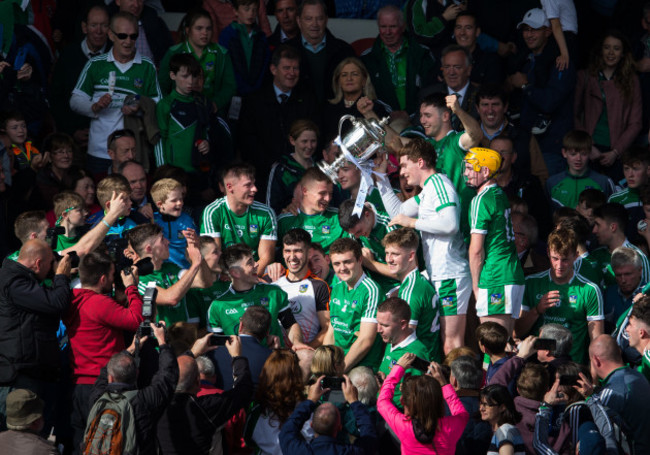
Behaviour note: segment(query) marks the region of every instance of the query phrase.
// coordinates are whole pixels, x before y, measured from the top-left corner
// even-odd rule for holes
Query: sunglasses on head
[[[132,41],[136,41],[139,35],[138,33],[131,34],[123,33],[117,33],[111,30],[116,37],[120,40],[125,40],[129,37]]]

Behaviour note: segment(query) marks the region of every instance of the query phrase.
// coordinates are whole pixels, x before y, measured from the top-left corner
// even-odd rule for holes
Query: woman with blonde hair
[[[255,453],[278,455],[282,454],[278,439],[281,427],[293,412],[297,404],[304,400],[302,374],[296,354],[288,349],[278,349],[273,351],[266,361],[261,372],[253,406],[248,416],[244,433],[247,446],[255,448]]]
[[[373,110],[380,119],[390,114],[391,108],[385,103],[378,100],[371,79],[365,66],[360,60],[354,57],[348,57],[340,62],[333,73],[332,86],[335,96],[324,105],[323,112],[323,128],[324,138],[338,135],[338,122],[342,116],[348,114],[357,117],[363,117],[356,106],[357,101],[364,95],[374,102]],[[346,123],[345,132],[352,126]]]

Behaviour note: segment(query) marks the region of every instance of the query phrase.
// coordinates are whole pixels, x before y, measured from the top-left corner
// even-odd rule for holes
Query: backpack
[[[108,391],[101,395],[91,409],[87,422],[82,450],[82,455],[132,455],[137,453],[135,422],[134,412],[130,400],[137,395],[137,390],[121,392]]]

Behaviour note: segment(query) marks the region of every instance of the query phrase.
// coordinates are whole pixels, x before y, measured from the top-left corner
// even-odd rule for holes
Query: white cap
[[[529,26],[533,29],[539,29],[543,27],[549,27],[550,25],[545,13],[541,8],[535,8],[528,11],[524,16],[521,22],[517,26],[518,30],[524,24]]]

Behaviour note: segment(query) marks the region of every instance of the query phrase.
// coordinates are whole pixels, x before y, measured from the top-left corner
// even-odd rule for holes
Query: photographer
[[[78,447],[82,439],[90,406],[88,399],[101,368],[109,361],[112,356],[124,350],[124,331],[135,332],[144,319],[142,312],[143,301],[138,292],[137,287],[138,280],[136,267],[131,267],[129,272],[121,271],[121,277],[124,284],[128,307],[124,307],[109,296],[113,290],[115,271],[115,266],[105,252],[94,251],[83,257],[79,265],[81,289],[74,289],[72,302],[63,319],[67,328],[71,350],[71,365],[74,384],[71,422],[74,433],[74,447]]]
[[[232,358],[230,376],[234,378],[234,384],[231,390],[218,394],[204,395],[197,398],[197,393],[200,389],[200,380],[198,367],[195,358],[218,347],[209,345],[211,333],[195,341],[192,350],[193,356],[183,354],[177,358],[179,366],[179,380],[173,397],[158,423],[158,442],[163,455],[180,454],[200,454],[211,453],[212,438],[216,430],[223,426],[237,411],[248,406],[253,395],[253,385],[247,359],[241,355],[241,343],[239,337],[231,336],[224,347],[218,350],[227,350]]]
[[[152,455],[156,453],[155,434],[155,425],[156,421],[172,398],[179,376],[178,364],[171,348],[166,342],[164,323],[159,326],[152,323],[150,326],[159,346],[158,369],[149,385],[141,389],[137,389],[137,380],[138,372],[145,374],[151,366],[141,362],[138,368],[134,354],[136,349],[135,342],[125,351],[112,356],[106,367],[102,368],[101,372],[94,385],[89,401],[91,406],[106,392],[117,392],[123,394],[129,391],[137,390],[137,393],[129,400],[133,411],[137,452],[141,455]],[[149,337],[143,337],[140,342],[144,344]]]
[[[191,288],[209,288],[212,284],[211,273],[203,261],[196,233],[191,230],[182,231],[188,241],[187,255],[191,265],[189,269],[183,269],[172,263],[166,262],[169,258],[169,241],[165,238],[161,227],[155,224],[144,224],[129,230],[126,237],[137,256],[134,260],[150,257],[153,264],[153,272],[141,275],[138,289],[143,296],[148,286],[155,286],[158,292],[156,303],[158,315],[157,320],[166,322],[170,326],[178,321],[194,323],[199,323],[198,305],[194,306],[188,305],[186,296]]]
[[[299,404],[289,418],[282,427],[279,438],[283,453],[320,454],[369,454],[376,453],[378,444],[375,429],[367,409],[358,399],[358,391],[346,375],[342,387],[343,393],[353,412],[360,435],[353,445],[339,442],[336,437],[342,426],[339,411],[335,405],[327,402],[320,405],[318,403],[322,396],[329,389],[322,389],[321,382],[325,376],[321,376],[309,389],[308,399]],[[309,418],[313,411],[313,418],[311,425],[316,437],[308,444],[300,433],[304,424]]]

